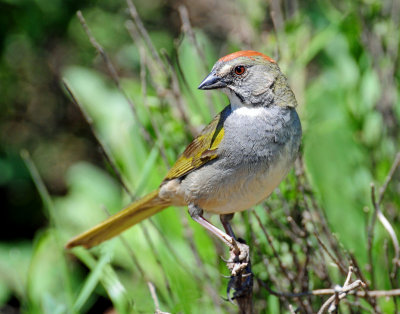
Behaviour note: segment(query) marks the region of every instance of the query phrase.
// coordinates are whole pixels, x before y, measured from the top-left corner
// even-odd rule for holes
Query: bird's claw
[[[235,299],[243,297],[246,297],[252,293],[253,281],[253,274],[251,271],[250,263],[247,263],[246,265],[238,275],[232,275],[227,287],[227,298],[231,303]],[[231,290],[234,291],[231,297]]]
[[[251,266],[249,254],[249,246],[242,242],[245,241],[235,241],[232,246],[230,250],[230,256],[226,263],[231,275],[230,278],[227,289],[227,298],[231,303],[234,299],[247,296],[252,293],[253,279],[253,275],[251,271]],[[231,297],[231,291],[233,292]]]
[[[237,275],[242,273],[244,269],[248,266],[249,260],[249,246],[243,243],[237,242],[236,243],[236,248],[232,247],[230,251],[230,256],[228,260],[226,261],[228,269],[230,270],[231,274],[231,276],[237,276]]]

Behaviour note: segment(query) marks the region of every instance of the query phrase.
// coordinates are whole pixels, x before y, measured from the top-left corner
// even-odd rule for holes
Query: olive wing
[[[164,181],[182,177],[194,170],[199,168],[214,159],[218,157],[218,147],[224,136],[224,130],[223,125],[225,120],[231,111],[230,106],[227,106],[222,112],[217,115],[187,147],[169,171],[164,179]]]

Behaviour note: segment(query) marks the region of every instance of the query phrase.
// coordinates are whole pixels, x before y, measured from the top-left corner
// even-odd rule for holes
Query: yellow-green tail
[[[66,248],[72,248],[76,246],[82,246],[89,248],[99,244],[119,234],[130,227],[155,214],[169,206],[169,203],[163,200],[158,197],[159,190],[157,190],[134,202],[116,214],[112,216],[103,222],[83,233],[73,238],[66,244]]]

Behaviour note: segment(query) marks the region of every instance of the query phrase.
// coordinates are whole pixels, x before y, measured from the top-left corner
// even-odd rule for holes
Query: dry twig
[[[338,305],[341,299],[345,298],[349,291],[355,290],[361,286],[365,286],[365,282],[364,284],[361,280],[357,280],[351,284],[342,287],[338,286],[335,287],[334,291],[334,295],[329,298],[323,305],[318,312],[318,314],[322,314],[323,313],[327,310],[331,313],[335,311],[336,311]]]
[[[134,117],[139,126],[139,127],[144,138],[149,144],[154,142],[150,135],[145,128],[141,122],[138,118],[135,106],[132,100],[122,88],[121,86],[120,79],[116,70],[110,59],[105,51],[101,45],[97,41],[91,32],[81,12],[82,11],[78,11],[77,16],[83,28],[91,43],[98,53],[99,53],[107,67],[108,70],[115,84],[128,103],[132,111]],[[163,156],[164,152],[160,151]]]
[[[87,112],[85,108],[78,100],[75,96],[68,84],[65,80],[62,80],[63,85],[71,99],[74,104],[78,107],[89,126],[93,135],[97,141],[103,155],[111,167],[118,180],[122,187],[129,196],[134,200],[134,195],[133,195],[125,182],[121,173],[116,165],[117,164],[115,160],[113,155],[106,144],[101,138],[96,130],[91,117]]]
[[[160,308],[158,298],[157,296],[155,287],[153,283],[149,281],[148,280],[147,284],[152,298],[155,306],[155,314],[169,314],[169,312],[164,312],[160,310]]]

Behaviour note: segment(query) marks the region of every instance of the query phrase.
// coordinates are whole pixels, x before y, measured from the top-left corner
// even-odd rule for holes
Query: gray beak
[[[213,70],[201,83],[198,87],[198,89],[203,90],[208,90],[222,88],[226,87],[227,85],[222,79],[222,78],[217,76]]]

